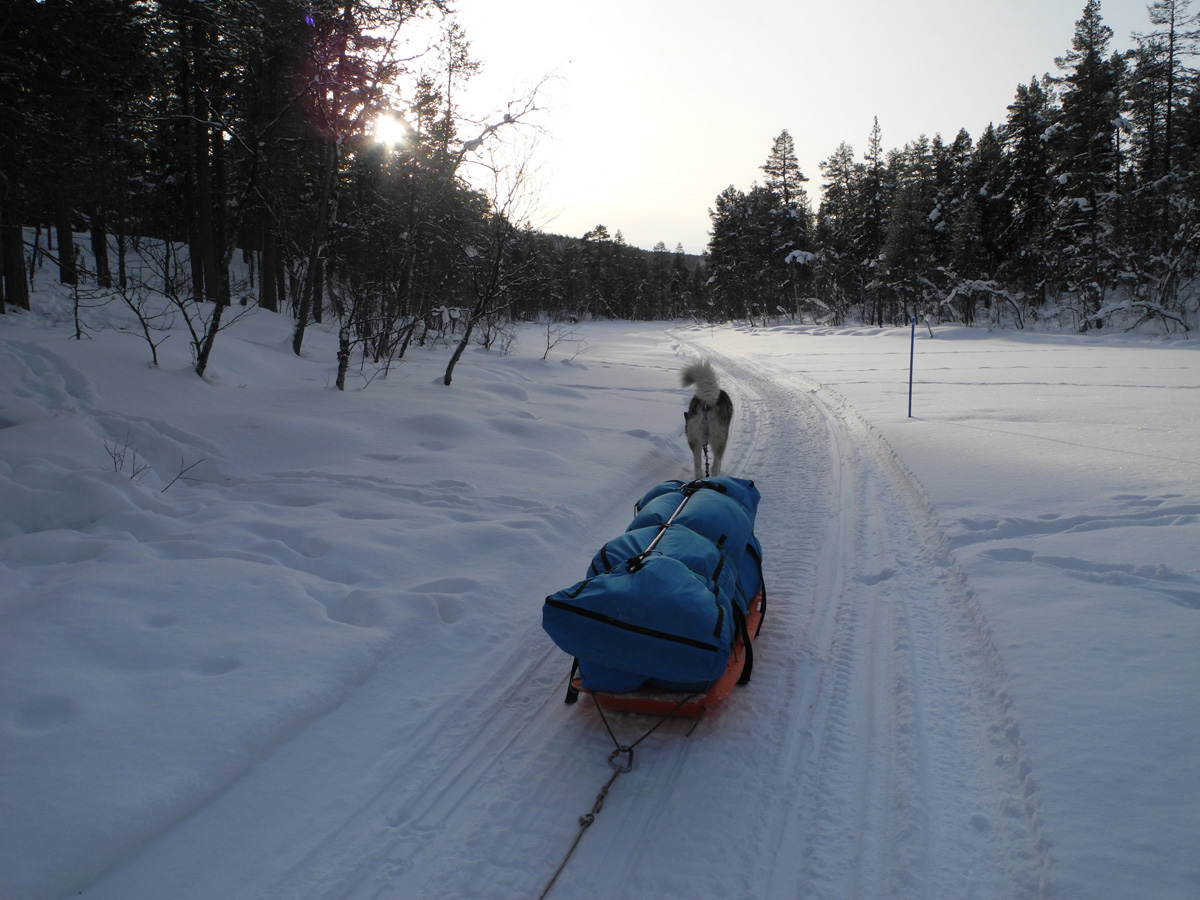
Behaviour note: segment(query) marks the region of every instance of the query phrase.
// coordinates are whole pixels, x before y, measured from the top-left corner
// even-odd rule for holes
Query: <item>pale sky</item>
[[[578,237],[598,224],[647,250],[659,241],[699,254],[706,247],[715,197],[730,184],[746,191],[758,180],[775,136],[788,129],[815,205],[821,178],[819,166],[845,140],[861,160],[875,116],[879,119],[885,151],[939,132],[948,143],[963,127],[977,140],[988,123],[1002,124],[1019,83],[1058,72],[1054,59],[1067,53],[1086,0],[615,0],[455,0],[474,57],[485,64],[468,97],[480,116],[549,75],[557,76],[547,93],[546,134],[538,143],[540,209],[532,223],[541,230]],[[1102,19],[1114,31],[1110,52],[1133,47],[1131,33],[1152,31],[1144,0],[1102,0]]]

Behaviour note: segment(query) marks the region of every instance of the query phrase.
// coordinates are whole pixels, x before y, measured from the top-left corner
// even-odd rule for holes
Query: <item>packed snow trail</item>
[[[764,546],[769,607],[755,656],[754,678],[686,738],[687,723],[669,723],[639,746],[634,770],[620,778],[550,894],[554,900],[577,898],[922,898],[1030,898],[1048,895],[1048,855],[1039,832],[1036,794],[1007,703],[1004,676],[978,611],[920,490],[880,437],[837,396],[816,384],[681,339],[679,355],[711,357],[737,407],[727,473],[755,479],[763,494],[755,530]],[[613,745],[590,704],[562,705],[567,662],[533,620],[522,630],[495,629],[497,677],[479,684],[456,674],[478,672],[477,662],[448,655],[437,672],[414,671],[397,652],[337,709],[301,730],[231,788],[80,895],[91,900],[150,900],[145,887],[176,900],[211,900],[215,887],[242,886],[234,899],[290,897],[320,900],[536,898],[577,835],[579,820],[611,773],[605,758]],[[653,481],[685,475],[680,471],[641,472],[609,509],[593,511],[597,546],[628,518],[629,506]],[[545,593],[545,580],[587,566],[580,558],[529,571],[528,593]],[[615,717],[619,737],[635,738],[653,723],[642,717]],[[313,773],[334,781],[308,793]],[[329,748],[342,748],[338,766],[330,772]]]
[[[749,446],[735,448],[739,474],[759,480],[765,498],[756,529],[764,543],[769,584],[776,584],[774,610],[756,669],[756,688],[768,696],[747,704],[755,720],[749,727],[776,748],[773,762],[756,769],[764,798],[775,792],[775,852],[764,868],[770,875],[755,897],[1034,897],[1048,894],[1046,845],[1039,833],[1037,799],[1008,705],[1004,675],[977,606],[948,555],[947,545],[922,491],[879,435],[836,394],[805,379],[727,356],[717,362],[733,383],[744,417],[735,433],[750,437]]]

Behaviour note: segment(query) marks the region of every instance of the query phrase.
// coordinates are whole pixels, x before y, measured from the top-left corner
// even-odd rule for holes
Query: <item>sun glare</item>
[[[376,142],[390,147],[394,147],[405,143],[407,138],[407,127],[404,122],[389,114],[381,114],[374,120],[372,132]]]

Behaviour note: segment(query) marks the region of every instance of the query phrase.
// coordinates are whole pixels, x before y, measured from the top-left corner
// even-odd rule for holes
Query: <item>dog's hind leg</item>
[[[702,444],[693,444],[692,447],[694,459],[694,480],[701,480],[704,476],[704,469],[702,459],[703,449]]]
[[[712,452],[711,476],[716,477],[721,474],[724,453],[726,449],[728,431],[723,427],[716,430],[710,440],[710,448]]]

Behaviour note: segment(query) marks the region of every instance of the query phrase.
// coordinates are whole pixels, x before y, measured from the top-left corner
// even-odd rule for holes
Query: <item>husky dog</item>
[[[702,461],[706,447],[711,446],[713,454],[711,473],[714,477],[719,475],[733,413],[733,404],[726,392],[720,389],[716,374],[708,360],[689,363],[681,372],[681,380],[684,387],[695,385],[695,392],[687,410],[684,414],[686,435],[694,456],[694,476],[696,480],[707,476]]]

